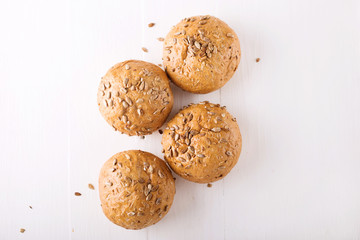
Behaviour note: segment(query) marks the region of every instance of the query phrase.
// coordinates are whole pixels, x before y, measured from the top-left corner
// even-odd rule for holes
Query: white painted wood
[[[184,1],[114,1],[83,0],[71,1],[7,1],[0,2],[0,82],[1,133],[0,138],[0,239],[196,239],[360,239],[360,146],[360,69],[360,3],[355,0],[292,0],[222,1],[218,0]],[[238,163],[229,175],[209,188],[177,178],[176,183],[177,191],[173,207],[167,216],[158,224],[143,230],[131,231],[120,228],[108,221],[102,213],[97,191],[98,173],[104,161],[117,152],[129,149],[140,149],[151,152],[161,157],[161,136],[157,132],[143,139],[124,136],[112,130],[101,117],[96,104],[96,90],[101,77],[115,63],[128,59],[140,59],[160,64],[162,43],[155,38],[165,36],[169,29],[184,17],[200,14],[212,14],[226,21],[240,36],[242,59],[237,73],[221,90],[205,95],[189,94],[172,85],[175,101],[171,117],[185,104],[207,100],[224,105],[237,118],[243,137],[243,151]],[[88,183],[95,184],[96,192],[87,188]],[[149,48],[149,53],[142,53],[141,47]],[[73,196],[75,191],[82,192],[82,197]],[[151,22],[157,23],[152,29],[146,26]],[[18,233],[20,228],[26,228],[25,234]],[[261,58],[259,63],[254,62],[257,57]]]

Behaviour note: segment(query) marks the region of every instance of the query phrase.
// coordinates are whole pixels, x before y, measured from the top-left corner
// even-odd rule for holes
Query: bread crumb
[[[81,196],[82,194],[78,192],[75,192],[75,196]]]
[[[157,40],[162,42],[163,40],[164,42],[164,38],[163,37],[159,37],[158,39],[157,37]]]
[[[90,183],[89,182],[88,187],[89,189],[94,190],[95,189],[93,185]]]
[[[142,49],[144,52],[148,52],[148,49],[144,47],[142,47]]]
[[[257,63],[260,62],[260,58],[256,58],[256,61]]]
[[[154,24],[156,23],[149,23],[148,26],[150,28],[156,25]]]
[[[211,185],[213,184],[209,183],[208,182],[207,187],[211,188],[213,186]]]
[[[20,228],[20,233],[24,233],[26,230],[24,228]]]

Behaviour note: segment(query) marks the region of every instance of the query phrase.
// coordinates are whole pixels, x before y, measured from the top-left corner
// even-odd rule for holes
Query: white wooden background
[[[82,239],[147,239],[151,240],[206,239],[360,239],[360,4],[358,0],[232,0],[180,0],[176,1],[116,0],[68,0],[60,1],[38,0],[1,0],[0,9],[0,239]],[[161,135],[155,133],[145,139],[123,136],[112,130],[101,117],[96,104],[97,87],[101,77],[113,64],[128,59],[140,59],[161,64],[161,44],[156,38],[165,36],[168,30],[182,18],[200,14],[211,14],[223,19],[238,33],[243,55],[236,75],[221,90],[205,95],[196,95],[184,92],[173,86],[175,104],[171,117],[183,105],[204,100],[222,104],[237,118],[243,137],[243,151],[237,165],[225,179],[215,183],[212,188],[177,178],[174,204],[169,214],[158,224],[140,231],[125,230],[109,222],[102,213],[97,190],[98,173],[104,161],[117,152],[129,149],[143,149],[161,157]],[[88,189],[88,183],[95,184],[96,191]],[[156,22],[155,28],[146,27],[149,22]],[[143,53],[140,47],[147,47],[150,53]],[[73,196],[75,191],[82,192],[82,197]],[[19,228],[26,228],[26,233],[20,233]]]

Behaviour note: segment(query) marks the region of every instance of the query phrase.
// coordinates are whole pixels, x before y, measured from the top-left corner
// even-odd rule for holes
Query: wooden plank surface
[[[360,239],[360,123],[360,3],[356,0],[293,0],[253,0],[150,1],[140,0],[130,1],[100,0],[54,1],[35,0],[31,2],[6,0],[0,3],[0,82],[1,131],[0,136],[0,239],[157,239]],[[221,89],[210,94],[198,95],[187,93],[172,85],[175,102],[170,118],[185,104],[206,100],[223,105],[237,118],[243,137],[243,149],[239,162],[225,179],[213,184],[212,188],[186,181],[177,176],[174,205],[168,215],[156,225],[139,231],[125,230],[109,222],[102,213],[97,190],[98,175],[103,162],[115,153],[129,149],[139,149],[151,152],[161,157],[161,135],[157,132],[143,139],[121,135],[108,126],[99,113],[96,102],[97,87],[100,79],[113,64],[128,59],[146,60],[156,64],[161,63],[162,45],[156,38],[165,36],[171,27],[183,18],[201,14],[211,14],[224,20],[236,31],[240,38],[242,57],[238,70],[232,79]],[[87,188],[88,183],[95,185],[95,191]],[[157,23],[152,29],[146,25],[151,22]],[[147,47],[150,52],[144,53],[140,47]],[[74,195],[75,191],[83,193],[79,198]],[[19,228],[26,228],[25,233],[20,233]]]

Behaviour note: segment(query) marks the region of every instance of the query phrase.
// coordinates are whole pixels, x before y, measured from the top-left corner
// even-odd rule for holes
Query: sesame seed
[[[150,28],[156,25],[154,24],[156,23],[149,23],[148,26]]]
[[[90,183],[89,182],[88,187],[89,189],[94,190],[95,189],[93,185]]]
[[[142,47],[142,50],[147,53],[148,51],[148,49],[144,47]]]

